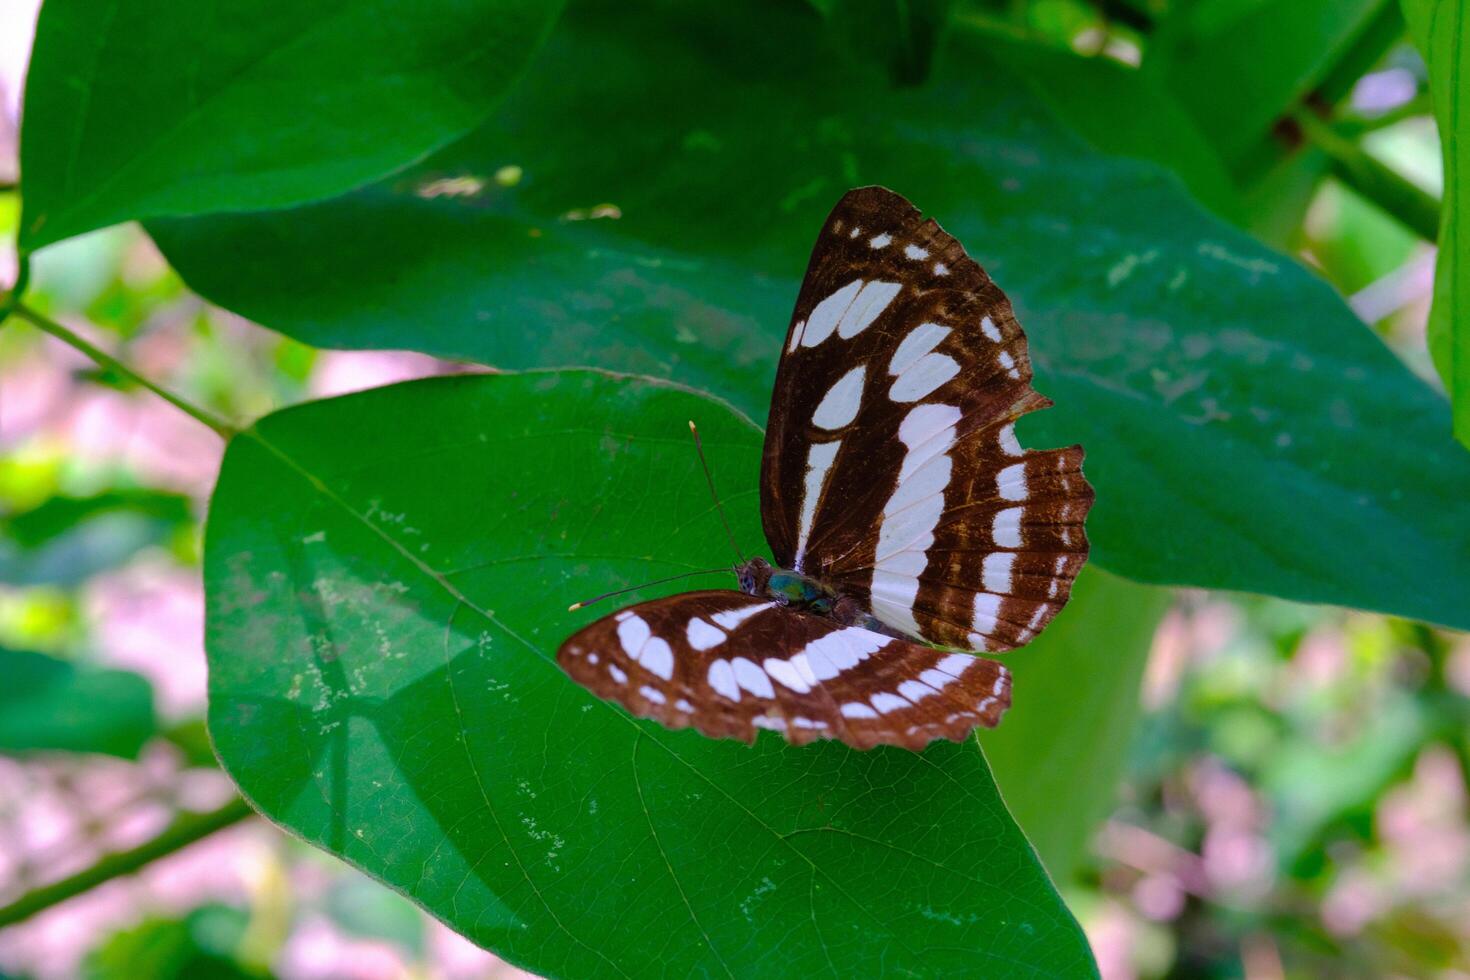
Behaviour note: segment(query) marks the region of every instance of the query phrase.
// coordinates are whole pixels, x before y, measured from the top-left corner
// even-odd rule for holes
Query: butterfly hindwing
[[[835,738],[862,750],[886,743],[917,750],[935,739],[963,740],[976,726],[994,727],[1010,702],[1010,675],[995,661],[943,651],[794,610],[768,599],[724,589],[687,593],[637,604],[592,623],[567,639],[556,660],[571,677],[600,697],[616,701],[637,716],[651,718],[670,728],[693,727],[708,736],[753,741],[761,729],[777,731],[798,746],[820,738]]]
[[[1033,390],[1026,340],[1005,296],[956,241],[897,194],[872,186],[846,194],[822,227],[796,307],[776,381],[762,467],[762,519],[777,565],[793,568],[863,602],[885,625],[927,642],[971,650],[1006,650],[1031,639],[1064,603],[1089,549],[1082,525],[1094,494],[1081,474],[1082,448],[1025,452],[1015,438],[1015,419],[1051,403]]]

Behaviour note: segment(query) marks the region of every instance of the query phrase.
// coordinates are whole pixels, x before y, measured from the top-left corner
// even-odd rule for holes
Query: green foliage
[[[928,77],[939,43],[947,28],[955,0],[811,0],[812,5],[828,18],[839,38],[855,53],[886,65],[895,84],[908,85],[921,83]]]
[[[1465,141],[1470,138],[1470,99],[1465,92],[1470,83],[1470,45],[1465,36],[1470,29],[1470,12],[1463,3],[1434,0],[1403,0],[1404,10],[1416,42],[1427,63],[1435,114],[1439,124],[1444,166],[1444,192],[1433,305],[1429,325],[1429,345],[1437,369],[1450,394],[1454,407],[1454,432],[1461,442],[1470,448],[1470,246],[1466,230],[1470,223],[1470,194],[1465,187],[1470,178],[1470,161],[1466,157]]]
[[[758,419],[767,410],[772,372],[814,230],[843,188],[873,181],[910,193],[968,246],[1015,301],[1030,338],[1039,389],[1058,404],[1022,425],[1031,445],[1085,444],[1098,499],[1089,527],[1099,565],[1134,580],[1243,590],[1376,609],[1452,625],[1470,625],[1464,597],[1470,576],[1470,460],[1449,438],[1445,403],[1416,380],[1314,275],[1207,215],[1153,168],[1098,156],[1056,126],[969,34],[957,36],[943,73],[924,91],[892,91],[882,76],[818,54],[816,17],[637,16],[621,6],[572,10],[528,78],[488,126],[418,168],[355,195],[300,210],[150,225],[165,253],[195,289],[224,305],[316,345],[404,347],[511,368],[589,364],[667,375],[724,396]],[[523,168],[521,183],[460,199],[425,194],[434,178],[491,174],[509,164]],[[597,140],[618,153],[589,152],[586,133],[559,120],[598,118]]]
[[[882,182],[906,194],[958,236],[1013,298],[1030,335],[1038,388],[1058,404],[1021,424],[1027,446],[1084,443],[1099,500],[1089,527],[1095,558],[1061,617],[1032,647],[1011,655],[1017,700],[1003,727],[973,743],[913,753],[719,743],[637,721],[570,684],[551,659],[563,636],[605,610],[568,615],[566,603],[609,588],[729,561],[683,423],[697,417],[742,545],[758,549],[759,429],[718,401],[660,382],[577,369],[410,384],[273,413],[232,441],[212,506],[206,558],[212,734],[228,772],[270,819],[373,875],[496,952],[547,975],[735,973],[1090,975],[1088,946],[1041,865],[1070,887],[1133,741],[1140,677],[1169,584],[1246,590],[1470,626],[1470,459],[1448,438],[1452,416],[1313,273],[1244,233],[1293,246],[1329,166],[1401,225],[1426,231],[1434,203],[1362,150],[1363,120],[1332,119],[1335,104],[1403,32],[1392,0],[1045,0],[815,0],[758,6],[581,1],[517,86],[561,7],[524,1],[203,4],[183,14],[160,0],[47,0],[26,90],[23,251],[129,218],[142,218],[169,261],[201,295],[295,339],[275,350],[299,392],[318,347],[414,349],[509,370],[584,365],[674,378],[760,418],[808,247],[826,210],[849,186]],[[1134,768],[1164,773],[1188,751],[1206,752],[1254,778],[1274,820],[1262,834],[1287,875],[1324,890],[1332,837],[1366,840],[1377,802],[1436,740],[1464,753],[1464,699],[1450,690],[1446,651],[1421,642],[1434,684],[1319,708],[1274,703],[1296,681],[1270,650],[1232,651],[1145,738]],[[0,525],[0,579],[43,600],[178,534],[193,518],[180,497],[132,490],[53,499]],[[146,681],[37,655],[0,651],[0,752],[58,749],[132,755],[157,730]],[[1429,70],[1448,174],[1431,340],[1462,440],[1470,433],[1463,192],[1463,4],[1403,1]],[[240,914],[214,909],[113,936],[88,963],[93,976],[239,974]],[[385,936],[422,959],[425,922],[399,896],[349,887],[329,893],[324,910],[350,934]],[[133,335],[155,329],[157,307],[179,300],[177,279],[160,274],[81,298],[59,279],[69,309]],[[1362,230],[1311,246],[1340,289],[1367,286],[1400,266],[1414,241]],[[233,400],[242,382],[230,351],[205,372],[238,415],[282,395]],[[1209,865],[1195,828],[1167,815],[1153,831]],[[163,732],[196,765],[213,758],[198,722]],[[1076,53],[1137,44],[1144,70]],[[1249,939],[1278,924],[1233,907],[1224,918]],[[1189,773],[1138,784],[1168,809]],[[1413,963],[1454,964],[1452,936]],[[239,818],[240,808],[172,839],[186,841]],[[1301,947],[1344,949],[1310,925]]]
[[[211,0],[190,4],[186,16],[169,0],[48,0],[41,11],[27,84],[21,164],[26,183],[20,245],[32,249],[127,219],[282,206],[337,194],[399,168],[474,126],[514,79],[558,13],[559,3],[536,0],[495,0],[477,3],[441,2],[300,3],[277,0],[240,4]]]
[[[276,413],[231,443],[211,509],[206,542],[212,733],[225,767],[269,817],[381,877],[479,943],[547,975],[867,973],[879,961],[889,970],[935,975],[1003,970],[1009,975],[1087,975],[1092,969],[1086,942],[1004,808],[974,744],[858,754],[834,743],[797,751],[771,735],[752,748],[638,721],[568,682],[552,659],[559,640],[595,613],[568,614],[568,602],[610,588],[729,560],[687,436],[686,419],[698,419],[740,542],[760,541],[755,489],[760,430],[719,404],[680,389],[585,371],[458,378],[396,386]]]
[[[1079,578],[1066,610],[1038,639],[1005,661],[1014,674],[1015,702],[999,728],[981,734],[981,742],[1009,809],[1057,882],[1068,883],[1095,827],[1111,806],[1134,732],[1139,687],[1154,631],[1168,601],[1167,591],[1140,586],[1088,568]]]
[[[12,585],[76,585],[97,572],[114,567],[145,547],[165,543],[191,521],[189,502],[180,495],[144,490],[116,490],[81,498],[56,496],[29,510],[0,522],[0,582]]]
[[[246,916],[239,910],[221,905],[204,905],[179,918],[150,917],[130,928],[110,936],[86,958],[80,974],[85,980],[130,980],[146,976],[152,980],[264,980],[269,973],[241,963],[236,955],[247,926]]]
[[[1212,138],[1222,157],[1233,166],[1241,164],[1277,121],[1286,116],[1346,56],[1385,8],[1394,10],[1394,0],[1296,0],[1283,4],[1260,0],[1197,0],[1177,4],[1151,37],[1144,69],[1160,78],[1168,90],[1178,96]]]
[[[0,648],[0,734],[0,754],[45,751],[89,752],[132,758],[155,732],[152,688],[145,678],[131,672],[77,665],[42,654]]]

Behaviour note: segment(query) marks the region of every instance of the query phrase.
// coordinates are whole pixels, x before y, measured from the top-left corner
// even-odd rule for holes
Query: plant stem
[[[134,872],[155,860],[164,857],[255,814],[242,798],[237,797],[220,808],[204,813],[184,813],[179,815],[170,826],[152,840],[131,850],[109,854],[90,867],[69,877],[26,893],[10,904],[0,908],[0,928],[16,923],[111,880]]]
[[[186,401],[138,374],[125,364],[91,344],[64,326],[44,316],[22,303],[15,303],[14,310],[16,315],[80,351],[100,366],[129,379],[152,392],[196,420],[211,428],[224,439],[228,439],[236,433],[234,428],[201,408]]]
[[[1309,110],[1301,110],[1293,116],[1305,136],[1330,159],[1334,175],[1359,194],[1427,241],[1433,242],[1437,239],[1440,217],[1440,202],[1368,153],[1360,145],[1349,140]]]
[[[16,281],[0,302],[0,326],[4,323],[18,308],[28,286],[31,270],[29,253],[23,251],[18,253]]]

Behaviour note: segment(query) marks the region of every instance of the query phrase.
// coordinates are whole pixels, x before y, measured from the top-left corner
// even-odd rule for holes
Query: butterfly
[[[1031,641],[1061,609],[1089,552],[1084,523],[1095,494],[1082,474],[1082,447],[1024,451],[1014,432],[1018,417],[1053,404],[1034,390],[1025,337],[1006,297],[957,241],[898,194],[879,186],[848,191],[827,218],[812,254],[779,362],[763,455],[760,502],[763,527],[774,563],[754,557],[735,566],[740,590],[700,590],[640,603],[593,622],[563,642],[556,659],[567,674],[595,694],[664,725],[753,742],[759,730],[774,730],[796,745],[828,737],[862,750],[889,744],[917,750],[936,739],[963,740],[978,726],[994,727],[1011,703],[1011,678],[1002,664],[973,654],[1003,651]]]

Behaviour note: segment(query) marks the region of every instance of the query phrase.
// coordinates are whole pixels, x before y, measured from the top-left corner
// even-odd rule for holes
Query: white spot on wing
[[[1002,552],[985,555],[982,566],[983,587],[987,592],[1005,594],[1011,592],[1013,567],[1015,554]]]
[[[959,373],[959,364],[953,358],[939,354],[927,354],[897,378],[890,389],[889,395],[892,400],[898,402],[913,402],[925,397],[947,382]]]
[[[646,699],[656,704],[663,705],[666,701],[666,696],[660,691],[648,685],[640,686],[640,692]]]
[[[1015,434],[1014,423],[1008,423],[999,430],[999,443],[1003,452],[1011,456],[1019,456],[1023,454],[1023,450]]]
[[[639,616],[631,614],[619,621],[617,632],[619,641],[625,653],[632,659],[637,660],[644,645],[651,637],[651,630],[647,623]]]
[[[996,630],[1002,597],[988,593],[982,592],[976,594],[974,600],[973,629],[978,633],[985,635],[993,634]]]
[[[869,242],[870,247],[874,249],[880,249],[885,247],[891,243],[892,239],[891,235],[885,232],[873,237]]]
[[[943,672],[935,668],[931,668],[922,672],[919,679],[937,691],[940,690],[955,679],[952,675]]]
[[[870,699],[871,705],[881,713],[890,713],[910,706],[910,702],[900,696],[886,692],[880,692]]]
[[[765,671],[753,662],[745,658],[735,658],[732,663],[732,667],[735,679],[739,686],[757,697],[770,699],[775,697],[775,692]]]
[[[843,716],[849,718],[871,719],[879,717],[873,709],[867,705],[859,702],[851,702],[842,705],[840,711]]]
[[[832,385],[815,410],[812,420],[813,424],[823,429],[834,430],[848,425],[855,417],[861,402],[865,378],[865,366],[859,365],[850,370]]]
[[[873,653],[887,645],[893,638],[859,627],[848,627],[828,634],[808,643],[800,655],[804,657],[812,675],[819,681],[830,680],[866,659]]]
[[[788,660],[776,658],[769,658],[764,661],[763,666],[767,674],[782,685],[798,693],[806,693],[811,690],[811,686]]]
[[[928,250],[919,246],[912,244],[907,244],[904,249],[904,253],[907,258],[917,261],[927,258],[929,254]]]
[[[809,447],[807,469],[804,483],[802,505],[798,529],[797,551],[793,563],[798,572],[802,569],[806,545],[827,478],[834,462],[841,444],[840,440],[828,443],[814,443]]]
[[[806,321],[799,321],[793,328],[791,334],[791,338],[788,344],[787,352],[793,352],[800,345],[803,333],[806,325]]]
[[[1002,339],[1002,334],[993,321],[989,316],[984,316],[981,322],[981,328],[984,335],[993,342],[1000,342]]]
[[[881,282],[870,282],[865,286],[838,323],[837,332],[842,339],[849,339],[866,329],[890,304],[902,289],[901,283]]]
[[[965,670],[975,664],[976,658],[963,654],[950,654],[942,659],[935,665],[936,669],[957,679],[962,675]]]
[[[628,675],[615,664],[609,662],[608,667],[609,673],[617,684],[625,684],[628,679]]]
[[[899,438],[908,448],[896,490],[885,505],[877,543],[871,586],[874,612],[881,621],[918,636],[919,627],[912,613],[919,586],[919,578],[927,563],[926,551],[933,543],[933,532],[944,510],[943,492],[951,476],[952,464],[945,454],[953,445],[960,410],[955,406],[929,404],[916,406],[899,425]],[[915,467],[910,458],[924,460]]]
[[[674,661],[672,651],[668,643],[660,638],[653,638],[644,646],[639,663],[648,671],[665,680],[669,680],[672,676]]]
[[[1011,507],[996,513],[993,518],[992,533],[993,540],[997,546],[1008,548],[1020,548],[1022,543],[1020,523],[1023,508],[1017,507]]]
[[[688,624],[686,630],[686,638],[690,646],[699,651],[706,651],[726,641],[726,634],[700,617],[694,617]]]
[[[728,631],[732,631],[743,622],[751,617],[772,607],[774,603],[769,602],[760,604],[744,606],[716,613],[711,617],[717,625]]]
[[[909,331],[895,350],[888,367],[889,373],[896,375],[903,373],[924,355],[931,351],[951,332],[950,328],[931,322],[924,322]]]
[[[905,680],[899,685],[898,691],[902,696],[915,703],[928,696],[939,693],[935,689],[917,680]]]
[[[1001,470],[996,478],[998,495],[1005,500],[1017,501],[1025,499],[1027,495],[1027,482],[1024,463],[1016,463]]]
[[[713,690],[731,700],[739,702],[740,698],[740,692],[733,669],[728,661],[721,659],[712,662],[709,668],[707,679],[710,686]]]
[[[806,347],[814,347],[828,338],[835,330],[840,319],[847,311],[865,284],[859,278],[842,287],[818,303],[809,316],[800,343]]]
[[[949,274],[949,270],[946,264],[942,262],[936,262],[934,265],[933,270],[936,275],[945,276]]]

